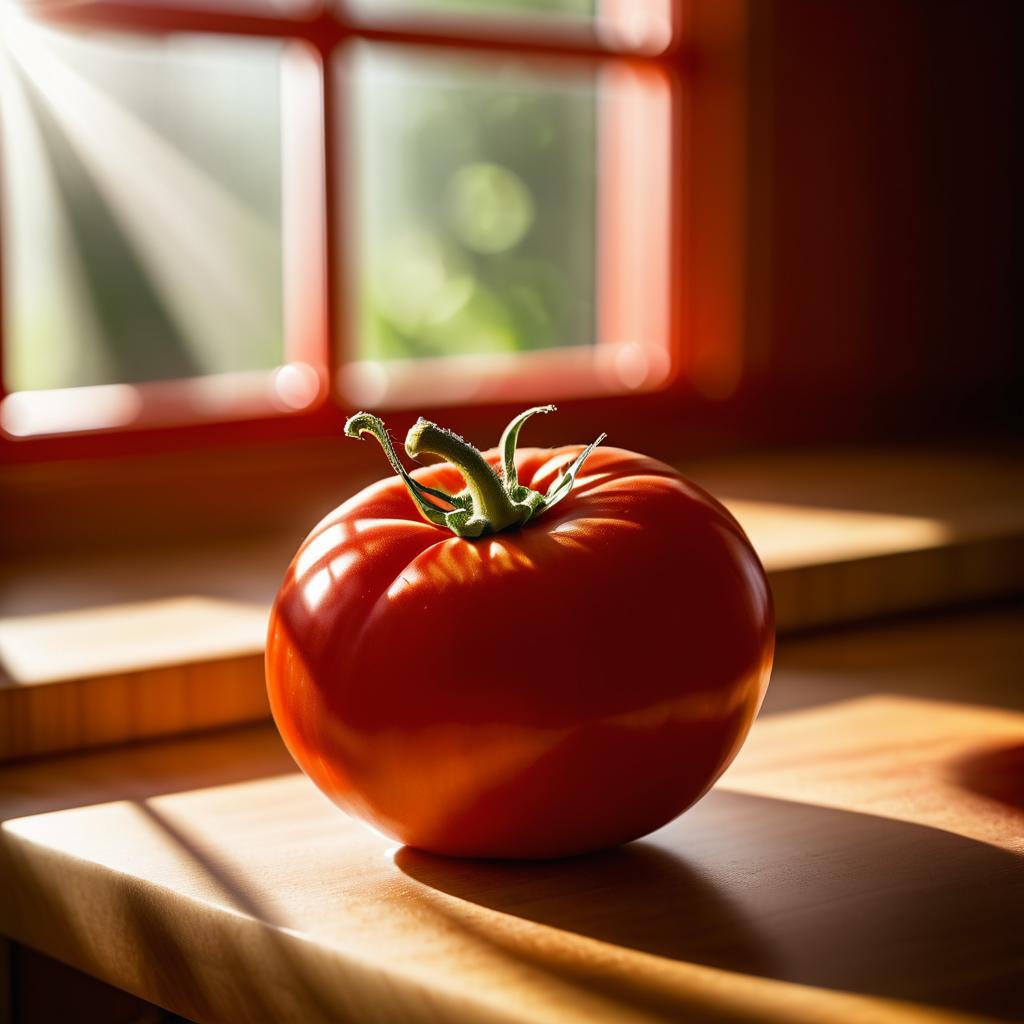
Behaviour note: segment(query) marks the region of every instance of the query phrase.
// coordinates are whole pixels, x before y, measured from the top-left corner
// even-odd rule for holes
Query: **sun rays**
[[[12,186],[33,194],[8,196],[22,222],[7,235],[16,266],[44,266],[53,335],[84,341],[92,366],[75,369],[67,349],[49,347],[48,357],[62,365],[36,367],[30,387],[55,387],[146,379],[95,343],[96,323],[116,315],[118,327],[131,319],[131,344],[181,348],[178,360],[150,356],[157,376],[184,376],[271,367],[281,361],[282,309],[279,74],[280,43],[182,40],[170,43],[76,38],[32,23],[5,6],[2,43],[5,152]],[[213,173],[200,157],[205,138],[220,131],[252,135],[250,149],[264,146],[271,156],[250,161],[257,197],[243,195],[229,174]],[[18,304],[37,298],[43,285],[38,275],[29,294],[14,293],[12,349],[38,346],[47,326],[18,313]],[[25,203],[46,224],[26,223]],[[99,280],[106,259],[111,280]],[[235,160],[235,179],[248,153]],[[105,256],[124,251],[120,265]],[[250,101],[265,107],[254,118]],[[21,386],[16,361],[13,388]],[[17,250],[34,247],[28,258]],[[150,105],[144,115],[139,96]],[[91,235],[103,239],[89,248]]]

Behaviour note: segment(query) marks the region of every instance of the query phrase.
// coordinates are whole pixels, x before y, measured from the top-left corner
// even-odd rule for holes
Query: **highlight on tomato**
[[[297,551],[272,609],[265,657],[272,715],[299,767],[338,805],[398,842],[439,854],[500,858],[545,858],[599,850],[639,838],[672,820],[706,793],[737,753],[760,706],[770,675],[774,646],[773,604],[763,568],[741,527],[722,505],[667,465],[638,453],[599,445],[517,450],[520,431],[533,415],[554,411],[549,405],[527,410],[510,423],[496,449],[482,453],[453,433],[421,418],[406,437],[405,451],[412,460],[429,453],[447,461],[408,472],[395,453],[381,419],[363,412],[347,421],[346,435],[376,438],[396,473],[351,497],[316,526]]]

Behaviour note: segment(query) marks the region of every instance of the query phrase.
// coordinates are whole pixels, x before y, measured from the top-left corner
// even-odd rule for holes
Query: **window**
[[[192,3],[24,3],[2,0],[2,232],[3,447],[18,461],[68,453],[101,453],[123,435],[239,439],[325,432],[354,407],[428,408],[658,393],[706,364],[690,327],[701,322],[694,266],[714,266],[720,236],[702,263],[693,228],[738,201],[727,185],[736,154],[716,144],[699,152],[699,113],[689,86],[688,43],[704,20],[737,36],[739,5],[719,5],[711,15],[663,0],[393,0],[313,7],[301,0],[196,0]],[[717,183],[702,199],[694,169],[702,160]],[[713,350],[729,354],[730,334],[719,321]],[[730,286],[715,292],[717,303],[735,302],[736,265]]]

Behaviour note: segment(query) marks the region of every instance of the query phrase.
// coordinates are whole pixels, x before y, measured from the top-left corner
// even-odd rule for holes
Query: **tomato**
[[[602,849],[643,836],[677,816],[706,792],[734,757],[750,728],[767,686],[774,648],[773,607],[763,568],[740,526],[718,502],[665,464],[627,450],[596,446],[514,451],[519,429],[529,416],[546,408],[528,411],[511,424],[500,449],[481,454],[457,437],[421,420],[406,442],[410,455],[431,451],[453,460],[407,474],[391,451],[381,422],[365,413],[351,419],[347,433],[375,433],[399,474],[358,492],[315,527],[294,557],[272,610],[265,660],[272,714],[298,766],[337,804],[400,843],[447,855],[538,859]]]

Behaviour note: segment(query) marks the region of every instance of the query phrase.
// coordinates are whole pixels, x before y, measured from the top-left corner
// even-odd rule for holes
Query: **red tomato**
[[[399,842],[446,855],[540,858],[604,849],[643,836],[674,818],[704,794],[732,760],[750,728],[767,686],[775,643],[771,597],[761,564],[741,528],[721,505],[668,466],[630,451],[600,447],[589,456],[563,500],[520,527],[468,540],[423,521],[400,476],[385,479],[354,496],[322,521],[298,549],[271,613],[266,662],[271,707],[280,732],[298,764],[334,802]],[[516,453],[520,485],[544,493],[582,450],[570,447]],[[453,495],[465,483],[458,469],[443,463],[412,474],[420,486]],[[488,465],[499,467],[499,452],[485,453]]]

